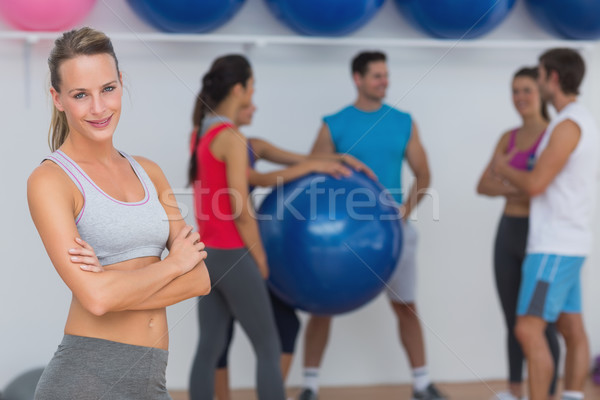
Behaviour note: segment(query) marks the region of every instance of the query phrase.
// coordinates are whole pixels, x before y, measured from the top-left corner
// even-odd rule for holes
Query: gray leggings
[[[256,264],[246,249],[220,249],[208,248],[207,266],[213,286],[210,294],[198,299],[198,308],[200,327],[200,339],[190,378],[190,400],[213,400],[214,392],[214,377],[215,367],[227,340],[230,318],[234,317],[239,322],[251,341],[257,360],[256,375],[258,398],[262,400],[285,400],[285,394],[280,365],[281,349],[272,309],[266,287]]]
[[[69,335],[65,335],[54,356],[44,371],[38,383],[34,399],[39,400],[75,399],[86,400],[171,400],[165,386],[165,374],[168,352],[161,349],[125,344],[102,339]]]

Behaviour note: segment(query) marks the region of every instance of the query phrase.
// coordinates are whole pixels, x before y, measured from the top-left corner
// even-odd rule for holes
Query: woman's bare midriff
[[[98,338],[134,345],[158,348],[168,350],[168,328],[165,308],[150,310],[109,312],[101,316],[94,315],[85,309],[76,297],[73,296],[65,328],[65,334]],[[142,257],[103,267],[107,270],[135,270],[159,261],[159,257]]]

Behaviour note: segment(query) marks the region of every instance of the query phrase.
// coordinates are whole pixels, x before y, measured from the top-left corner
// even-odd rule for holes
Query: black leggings
[[[269,289],[268,290],[281,345],[282,353],[290,355],[294,353],[296,339],[300,327],[300,323],[294,308],[284,302]],[[227,342],[217,364],[218,369],[227,368],[228,364],[228,355],[233,335],[234,327],[234,319],[232,318],[229,325]]]
[[[529,222],[528,217],[514,217],[503,215],[500,221],[496,238],[494,255],[495,275],[497,288],[504,314],[507,328],[508,355],[509,361],[509,382],[518,383],[522,382],[522,378],[524,355],[521,347],[514,333],[518,295],[520,287],[522,266],[525,256]],[[550,390],[551,394],[555,394],[558,364],[560,353],[556,327],[553,323],[546,328],[546,336],[555,366],[554,375]]]

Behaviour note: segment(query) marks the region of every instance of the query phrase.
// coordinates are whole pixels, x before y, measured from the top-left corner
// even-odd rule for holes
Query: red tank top
[[[209,149],[214,138],[222,131],[233,126],[227,123],[217,125],[205,133],[200,139],[197,150],[197,178],[194,184],[194,191],[195,213],[201,239],[207,247],[227,249],[241,248],[246,247],[236,228],[229,195],[226,172],[226,163],[216,158]]]

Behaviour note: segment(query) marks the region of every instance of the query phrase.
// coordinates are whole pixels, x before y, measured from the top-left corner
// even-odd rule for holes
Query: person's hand
[[[408,218],[406,207],[404,204],[400,204],[397,208],[400,219],[402,219],[403,222],[405,222]]]
[[[80,238],[76,236],[75,241],[80,247],[74,248],[69,249],[68,252],[70,256],[71,261],[75,264],[79,264],[80,269],[90,272],[103,272],[104,270],[97,257],[92,247],[86,242]]]
[[[351,175],[352,171],[341,163],[336,161],[315,159],[312,159],[307,161],[310,171],[312,172],[328,174],[338,179],[342,177],[347,177]]]
[[[181,229],[172,242],[169,253],[167,257],[173,260],[181,269],[181,276],[194,268],[197,264],[206,259],[207,255],[204,243],[200,241],[200,236],[198,232],[192,232],[193,226],[186,225]]]
[[[374,180],[378,180],[378,179],[374,172],[365,164],[361,161],[357,159],[353,156],[349,154],[343,154],[341,157],[341,161],[349,166],[355,170],[363,172],[367,175]]]
[[[502,172],[504,168],[508,167],[510,162],[514,157],[519,150],[515,147],[510,152],[497,154],[493,157],[491,165],[491,169],[492,173],[499,177],[503,176]]]

